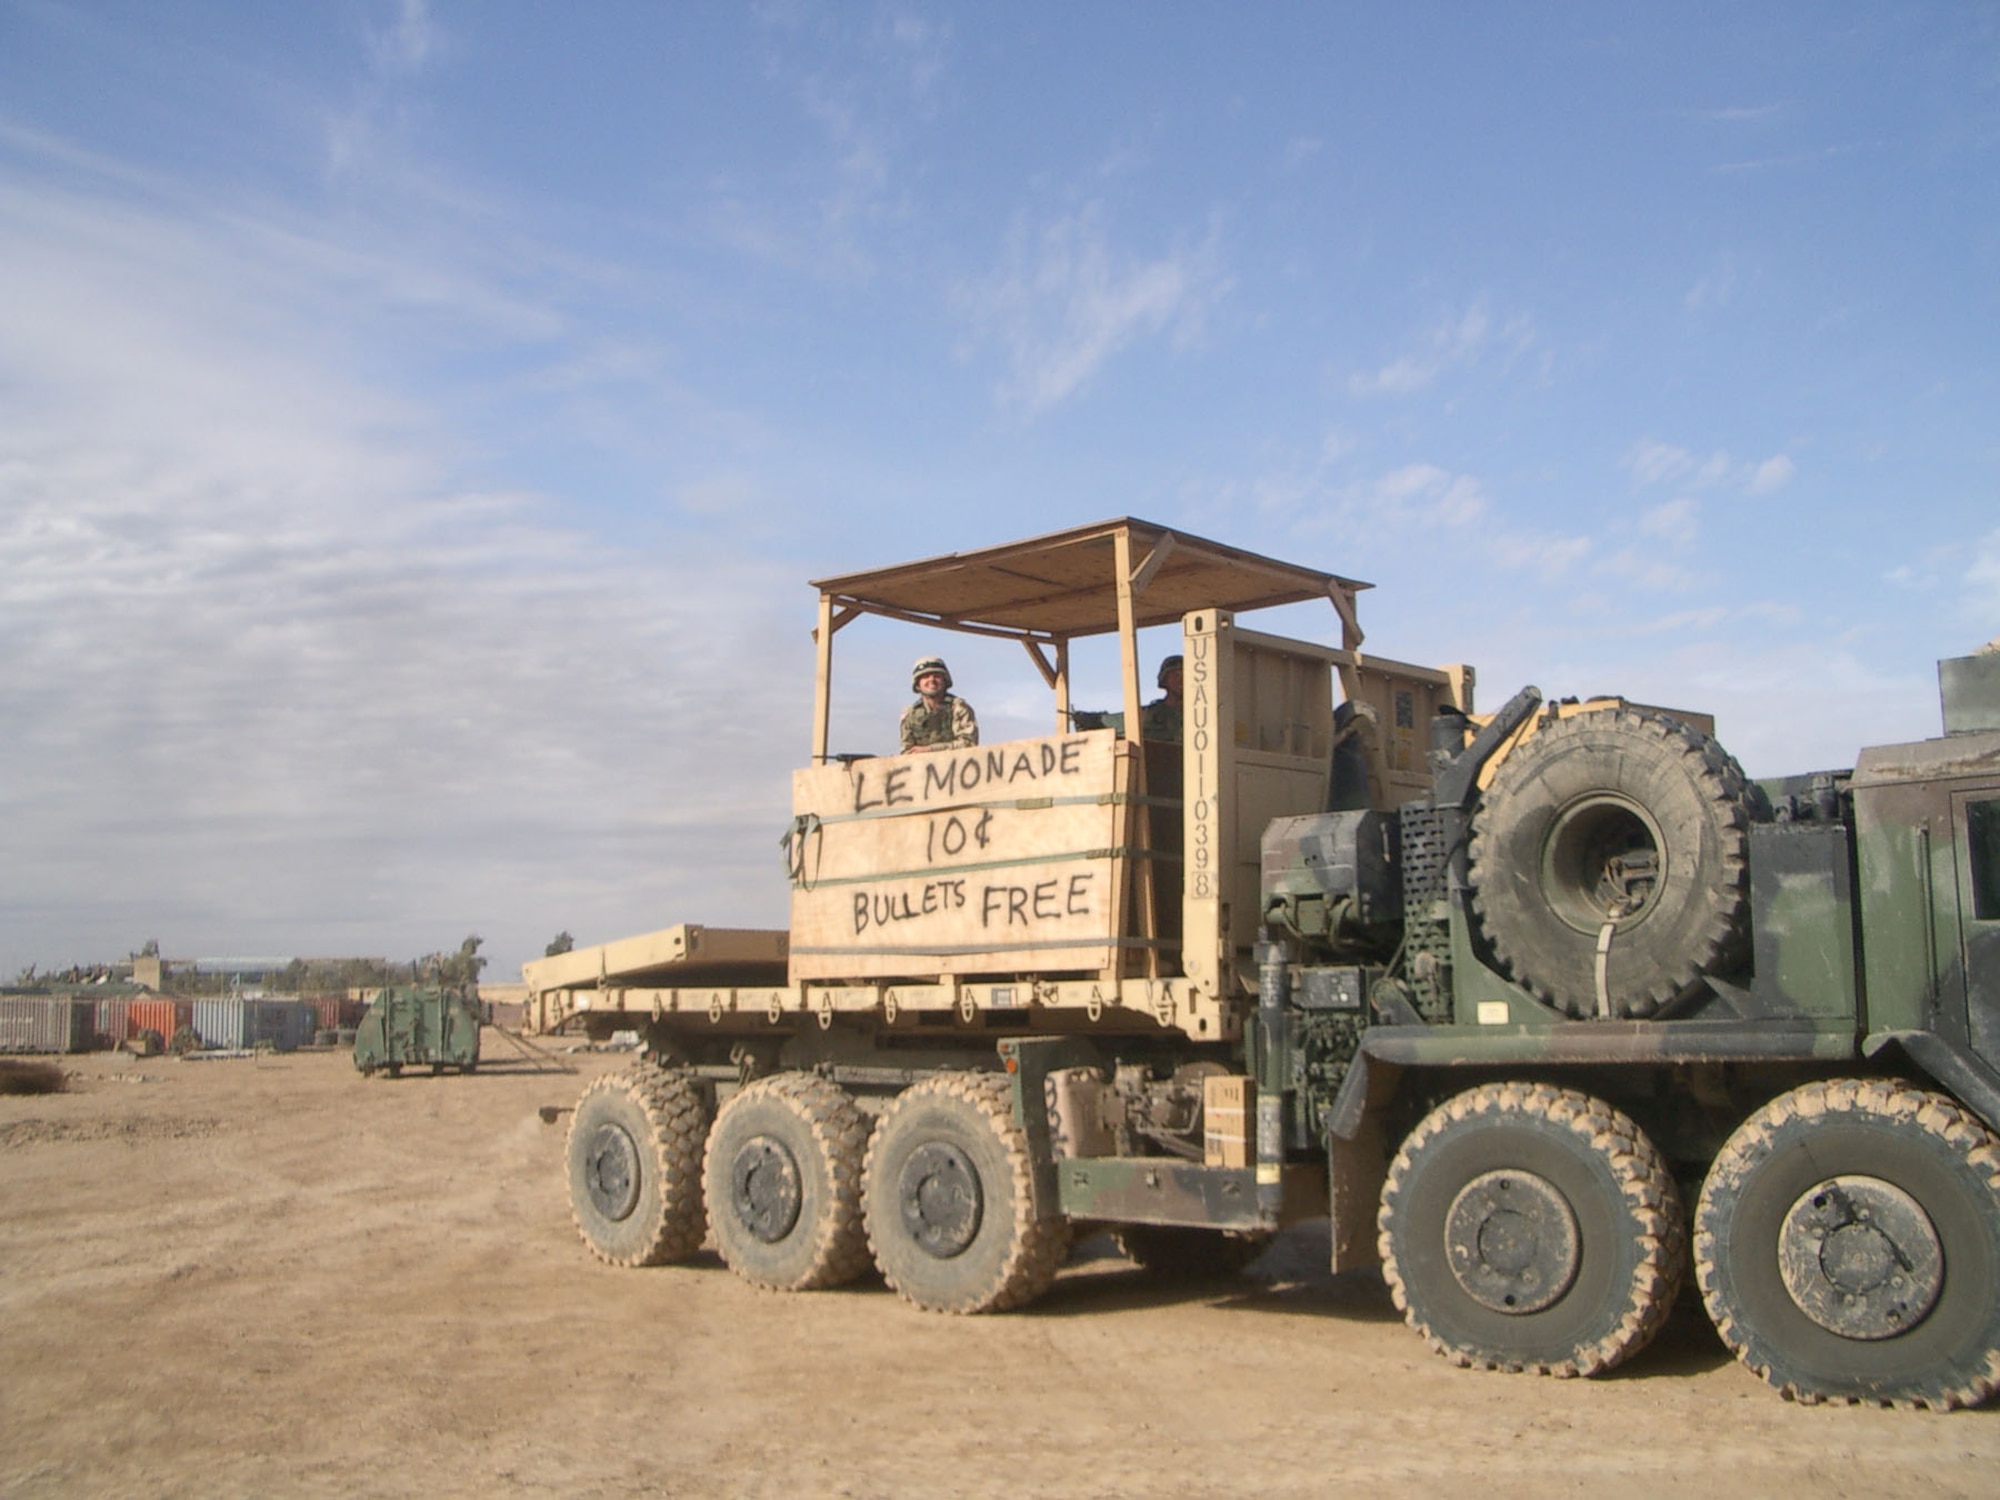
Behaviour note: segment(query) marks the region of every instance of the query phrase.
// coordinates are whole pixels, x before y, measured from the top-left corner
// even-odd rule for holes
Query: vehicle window
[[[2000,797],[1968,804],[1968,834],[1975,920],[2000,920]]]

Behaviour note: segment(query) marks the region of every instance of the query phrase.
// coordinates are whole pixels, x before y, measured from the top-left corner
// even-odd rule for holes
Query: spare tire
[[[1712,740],[1671,717],[1618,708],[1578,714],[1536,732],[1502,762],[1474,817],[1470,861],[1472,903],[1495,955],[1523,988],[1572,1016],[1642,1017],[1654,1014],[1687,996],[1703,974],[1725,972],[1743,953],[1747,899],[1747,835],[1753,794],[1736,762]]]

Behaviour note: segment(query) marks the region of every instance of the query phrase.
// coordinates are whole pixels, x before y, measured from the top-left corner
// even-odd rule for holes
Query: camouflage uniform
[[[1140,720],[1142,737],[1148,742],[1181,743],[1183,736],[1181,706],[1163,698],[1143,706]]]
[[[1144,739],[1149,742],[1182,743],[1183,734],[1181,706],[1162,698],[1143,706],[1141,712],[1141,728]],[[1105,712],[1076,709],[1071,715],[1072,724],[1078,729],[1110,728],[1123,737],[1125,733],[1125,717],[1122,711]]]
[[[973,708],[961,698],[946,693],[935,711],[920,697],[903,711],[900,724],[901,750],[905,752],[924,746],[939,746],[952,749],[970,748],[978,744],[978,728]]]

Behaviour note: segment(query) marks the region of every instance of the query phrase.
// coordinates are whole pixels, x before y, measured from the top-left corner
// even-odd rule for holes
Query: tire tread
[[[631,1252],[614,1252],[594,1239],[572,1200],[572,1219],[592,1253],[609,1264],[624,1267],[661,1265],[688,1259],[699,1251],[708,1231],[702,1192],[702,1154],[708,1127],[708,1109],[699,1089],[689,1079],[644,1061],[631,1068],[593,1080],[580,1097],[571,1132],[582,1117],[585,1102],[594,1095],[621,1092],[629,1095],[650,1127],[644,1140],[635,1142],[651,1159],[642,1165],[657,1174],[661,1189],[660,1213],[643,1242]]]
[[[1669,960],[1617,995],[1619,1015],[1633,1019],[1657,1014],[1683,997],[1701,976],[1735,967],[1747,943],[1748,831],[1757,804],[1755,790],[1736,761],[1717,741],[1672,716],[1625,707],[1575,715],[1542,729],[1502,761],[1474,819],[1469,854],[1470,901],[1496,957],[1514,979],[1538,999],[1578,1018],[1594,1014],[1594,996],[1570,993],[1567,984],[1552,983],[1525,927],[1511,890],[1519,878],[1504,834],[1512,803],[1531,797],[1545,766],[1586,737],[1619,734],[1679,762],[1682,773],[1721,836],[1716,876],[1700,894],[1706,917]]]
[[[1950,1098],[1896,1079],[1831,1079],[1804,1085],[1765,1104],[1737,1129],[1713,1161],[1698,1204],[1693,1246],[1695,1275],[1712,1323],[1740,1362],[1791,1401],[1814,1405],[1829,1403],[1943,1411],[1979,1405],[2000,1391],[2000,1346],[1988,1351],[1982,1365],[1957,1382],[1932,1392],[1876,1395],[1825,1391],[1806,1384],[1781,1369],[1776,1359],[1759,1354],[1760,1342],[1752,1330],[1741,1325],[1730,1306],[1719,1263],[1727,1241],[1731,1212],[1747,1175],[1773,1147],[1779,1130],[1795,1121],[1820,1122],[1836,1117],[1860,1115],[1913,1127],[1934,1138],[1972,1167],[2000,1208],[2000,1140],[1984,1123]]]
[[[1570,1378],[1602,1374],[1645,1347],[1663,1326],[1679,1293],[1687,1258],[1687,1231],[1678,1191],[1667,1162],[1632,1120],[1605,1102],[1574,1090],[1536,1083],[1501,1082],[1463,1091],[1431,1112],[1405,1139],[1387,1174],[1378,1223],[1378,1252],[1394,1302],[1408,1324],[1436,1352],[1461,1367]],[[1628,1212],[1639,1229],[1638,1254],[1621,1319],[1616,1327],[1561,1361],[1510,1361],[1485,1355],[1452,1343],[1425,1322],[1411,1299],[1397,1253],[1398,1210],[1415,1160],[1442,1134],[1474,1125],[1482,1116],[1511,1114],[1539,1117],[1574,1133],[1608,1164]]]
[[[804,1126],[826,1166],[830,1192],[819,1206],[819,1221],[803,1228],[816,1244],[810,1264],[797,1276],[782,1280],[723,1255],[733,1271],[751,1284],[775,1291],[800,1291],[830,1288],[853,1280],[868,1268],[870,1255],[861,1217],[861,1178],[871,1123],[847,1092],[827,1079],[809,1073],[789,1072],[753,1081],[732,1097],[718,1114],[719,1125],[731,1109],[768,1099],[786,1109]],[[726,1165],[715,1161],[711,1152],[703,1170],[704,1195],[709,1203],[719,1202],[718,1193],[727,1196]]]
[[[1011,1311],[1036,1300],[1047,1288],[1066,1258],[1070,1244],[1070,1224],[1059,1215],[1040,1217],[1035,1212],[1032,1162],[1026,1137],[1014,1119],[1008,1080],[990,1074],[954,1072],[928,1078],[901,1093],[884,1113],[869,1144],[863,1170],[864,1180],[871,1181],[878,1168],[880,1144],[890,1137],[894,1117],[935,1097],[958,1101],[982,1119],[1006,1153],[1012,1216],[1010,1244],[1001,1268],[988,1285],[967,1288],[959,1297],[926,1299],[900,1282],[882,1253],[880,1232],[871,1217],[867,1226],[869,1250],[889,1286],[906,1299],[928,1311],[968,1314]]]

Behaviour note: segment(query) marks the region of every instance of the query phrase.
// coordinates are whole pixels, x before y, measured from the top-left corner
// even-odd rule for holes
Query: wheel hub
[[[914,1242],[935,1258],[946,1259],[962,1253],[976,1238],[983,1215],[983,1192],[978,1174],[965,1154],[950,1144],[935,1142],[918,1147],[907,1159],[897,1187],[902,1223]]]
[[[783,1143],[769,1136],[756,1136],[742,1145],[731,1166],[731,1203],[738,1221],[763,1243],[778,1243],[792,1231],[798,1221],[803,1193],[798,1165]]]
[[[1554,914],[1578,932],[1595,932],[1606,920],[1631,920],[1648,910],[1666,877],[1666,844],[1649,814],[1637,804],[1618,796],[1600,794],[1582,799],[1563,809],[1552,823],[1543,850],[1542,885]]]
[[[1445,1223],[1446,1252],[1452,1273],[1467,1295],[1489,1310],[1509,1314],[1529,1314],[1549,1307],[1566,1292],[1576,1276],[1579,1260],[1579,1240],[1574,1212],[1558,1188],[1533,1173],[1512,1169],[1489,1172],[1468,1183],[1453,1201]]]
[[[1912,1196],[1883,1179],[1859,1175],[1830,1178],[1812,1187],[1793,1204],[1781,1227],[1778,1247],[1780,1273],[1796,1306],[1821,1327],[1846,1338],[1875,1341],[1892,1337],[1920,1323],[1936,1303],[1944,1280],[1941,1244],[1929,1216]]]
[[[586,1190],[593,1208],[607,1220],[614,1222],[622,1221],[632,1213],[638,1202],[641,1176],[638,1149],[628,1133],[620,1125],[605,1123],[591,1136],[585,1164]]]

